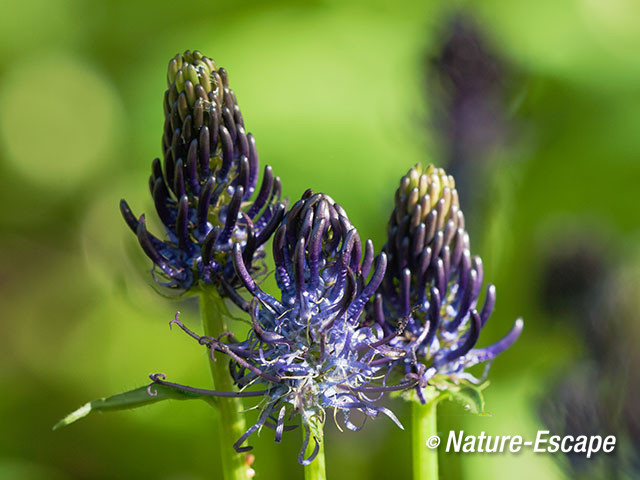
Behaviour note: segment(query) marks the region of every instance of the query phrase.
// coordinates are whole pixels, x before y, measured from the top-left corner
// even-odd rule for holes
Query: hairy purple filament
[[[259,170],[259,161],[254,137],[245,131],[244,122],[233,91],[229,88],[227,72],[222,68],[217,69],[214,62],[198,52],[184,52],[169,63],[169,87],[165,94],[165,125],[163,139],[163,163],[158,159],[153,160],[150,189],[157,213],[165,229],[166,238],[161,240],[148,232],[144,215],[138,218],[132,212],[126,201],[122,200],[120,206],[125,221],[136,235],[144,252],[154,262],[153,277],[160,284],[183,293],[199,282],[215,285],[222,296],[231,298],[245,312],[250,306],[236,291],[240,285],[234,270],[231,255],[234,245],[239,245],[250,271],[255,274],[264,255],[264,245],[280,223],[286,207],[280,202],[281,184],[269,165],[265,167],[261,187],[255,195]]]

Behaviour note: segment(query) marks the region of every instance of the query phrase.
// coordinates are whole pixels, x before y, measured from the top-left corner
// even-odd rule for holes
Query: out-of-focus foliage
[[[297,199],[306,188],[326,192],[343,205],[362,236],[381,246],[398,178],[417,161],[447,166],[432,128],[437,99],[424,90],[425,56],[436,51],[454,14],[472,15],[491,49],[516,73],[509,81],[505,120],[511,127],[508,139],[482,158],[491,165],[479,188],[487,192],[480,222],[473,223],[471,250],[484,258],[486,278],[497,286],[497,307],[481,341],[492,344],[520,314],[528,326],[516,346],[494,362],[490,387],[485,391],[488,416],[474,417],[452,404],[443,403],[439,428],[533,437],[542,426],[537,405],[560,374],[588,351],[565,307],[542,305],[543,262],[562,233],[578,224],[599,235],[606,251],[637,255],[640,219],[637,201],[640,172],[640,56],[639,4],[631,0],[583,0],[523,2],[495,0],[452,7],[451,2],[316,1],[220,2],[21,0],[3,5],[0,21],[0,285],[0,383],[0,478],[25,479],[86,478],[208,479],[217,468],[215,416],[205,402],[164,402],[134,411],[97,415],[61,431],[51,432],[51,425],[83,402],[146,384],[148,373],[162,371],[180,383],[208,385],[205,354],[186,337],[169,331],[168,322],[179,309],[183,320],[198,331],[197,307],[188,301],[172,303],[156,296],[142,271],[150,266],[138,251],[117,209],[120,197],[151,211],[147,185],[150,161],[160,154],[166,61],[181,50],[199,49],[230,70],[248,128],[255,134],[262,163],[270,163],[283,179],[284,195]],[[330,477],[353,479],[409,477],[410,435],[383,421],[368,422],[365,436],[328,430],[326,447]],[[441,455],[445,478],[563,478],[567,474],[551,456],[524,452],[519,455]],[[303,477],[295,461],[299,440],[292,434],[277,446],[268,435],[255,439],[256,469],[262,478]],[[392,400],[402,422],[409,425],[406,405]],[[626,356],[618,362],[632,371],[639,365]],[[612,321],[606,308],[600,322]],[[622,420],[639,416],[633,409]]]

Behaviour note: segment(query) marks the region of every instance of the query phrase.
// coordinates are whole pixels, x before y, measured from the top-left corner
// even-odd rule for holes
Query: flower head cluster
[[[386,344],[396,333],[386,337],[379,325],[365,325],[361,320],[363,309],[382,282],[387,262],[383,252],[374,263],[373,243],[367,241],[363,252],[358,232],[351,224],[343,209],[328,196],[307,191],[292,207],[275,233],[273,249],[277,282],[281,292],[278,298],[265,293],[252,278],[247,269],[240,246],[234,247],[234,260],[238,275],[254,299],[251,311],[252,327],[245,341],[224,343],[218,338],[198,337],[180,324],[182,328],[211,349],[223,352],[230,356],[234,381],[242,389],[257,383],[266,387],[258,420],[235,445],[238,450],[247,437],[265,425],[275,428],[277,442],[285,429],[285,417],[301,414],[306,431],[305,440],[299,459],[303,465],[313,460],[319,447],[305,460],[304,453],[311,436],[309,425],[316,419],[324,421],[326,409],[332,408],[335,416],[341,412],[346,427],[353,430],[361,428],[351,421],[351,414],[356,411],[372,418],[383,412],[399,424],[391,412],[374,403],[385,391],[405,389],[417,382],[410,377],[396,386],[386,385],[386,366],[390,359]],[[164,381],[155,377],[156,384]]]
[[[165,124],[162,142],[163,160],[154,159],[149,185],[157,213],[165,229],[166,238],[162,240],[148,233],[144,215],[136,219],[125,200],[121,200],[121,211],[127,223],[137,236],[141,247],[154,264],[153,277],[162,285],[184,292],[199,282],[215,285],[222,294],[231,298],[242,308],[247,309],[248,305],[236,292],[239,283],[234,271],[231,253],[235,245],[239,246],[248,269],[253,273],[257,270],[257,261],[264,256],[263,246],[281,221],[285,207],[280,201],[281,185],[270,166],[265,167],[261,186],[256,193],[259,171],[259,161],[254,137],[245,131],[244,121],[233,91],[229,87],[227,72],[201,53],[188,51],[170,60],[168,71],[168,87],[164,99]]]
[[[478,306],[483,280],[483,267],[480,257],[470,255],[469,237],[464,228],[464,216],[459,207],[458,197],[453,177],[447,175],[442,168],[415,166],[403,177],[395,196],[395,207],[388,225],[388,239],[382,251],[387,254],[389,265],[380,291],[370,308],[370,316],[389,333],[399,328],[403,331],[390,341],[390,345],[405,353],[391,363],[391,367],[420,376],[417,394],[423,402],[421,389],[438,373],[455,379],[477,380],[464,370],[481,362],[488,362],[511,345],[519,337],[523,324],[519,318],[510,332],[499,342],[487,348],[474,348],[482,329],[492,312],[495,303],[496,291],[492,284],[487,287],[482,309]]]
[[[441,379],[477,381],[466,369],[482,362],[489,362],[517,339],[523,327],[520,319],[503,339],[488,348],[474,348],[481,330],[491,314],[495,303],[495,287],[488,285],[481,309],[478,305],[483,279],[481,258],[472,256],[453,178],[440,169],[415,167],[402,178],[389,224],[387,242],[377,256],[370,239],[363,243],[343,208],[327,195],[307,190],[288,211],[280,199],[281,185],[268,165],[258,189],[259,161],[253,136],[245,131],[244,121],[225,71],[198,51],[188,51],[170,60],[164,102],[165,120],[162,143],[162,159],[154,159],[149,184],[156,211],[166,233],[161,239],[148,232],[144,215],[136,217],[125,200],[120,203],[122,215],[153,264],[152,275],[157,283],[181,294],[199,290],[206,336],[197,335],[176,317],[172,322],[209,350],[211,362],[222,361],[210,369],[218,390],[206,390],[167,381],[163,373],[152,374],[147,393],[160,399],[179,398],[236,397],[219,401],[223,435],[239,436],[233,447],[238,452],[248,451],[247,438],[264,427],[275,429],[275,441],[280,442],[292,419],[299,415],[305,434],[298,461],[306,466],[318,456],[323,427],[328,411],[348,429],[359,430],[367,419],[385,415],[402,428],[394,413],[377,403],[386,392],[416,390],[420,401],[425,402],[424,388],[431,385],[454,392],[455,386]],[[259,283],[267,239],[272,237],[277,294],[266,293]],[[138,389],[97,402],[94,410],[133,407],[148,403]],[[245,339],[238,340],[225,324],[229,315],[223,296],[237,304],[250,327]],[[258,418],[244,433],[239,397],[256,397]],[[59,425],[71,423],[94,409],[94,401],[66,417]],[[238,473],[237,458],[227,458],[229,469]]]

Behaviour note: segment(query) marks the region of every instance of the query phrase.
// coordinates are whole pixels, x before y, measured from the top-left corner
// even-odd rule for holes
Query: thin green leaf
[[[141,407],[161,401],[168,400],[184,400],[201,399],[214,406],[215,401],[212,397],[205,395],[182,391],[175,388],[163,385],[152,385],[152,391],[158,393],[153,396],[148,394],[148,387],[144,386],[133,390],[108,397],[95,400],[84,405],[68,415],[56,424],[53,428],[53,431],[75,422],[85,417],[94,412],[100,412],[132,409]]]
[[[484,411],[485,404],[483,395],[480,389],[471,385],[466,385],[454,390],[450,390],[449,393],[451,400],[460,404],[468,411],[475,414],[482,414]]]

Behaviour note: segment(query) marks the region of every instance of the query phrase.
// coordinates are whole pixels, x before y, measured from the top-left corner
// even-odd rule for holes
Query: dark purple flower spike
[[[266,389],[258,420],[235,445],[239,452],[251,447],[239,447],[249,436],[263,426],[270,426],[276,430],[276,442],[281,440],[286,420],[297,414],[302,415],[305,438],[299,459],[302,464],[309,464],[317,453],[318,440],[313,432],[313,425],[318,418],[323,423],[328,408],[341,413],[346,427],[352,430],[361,429],[350,420],[352,412],[360,412],[367,418],[385,414],[402,428],[393,413],[374,402],[386,391],[409,389],[420,380],[415,376],[408,376],[397,385],[386,385],[387,365],[397,350],[386,346],[394,334],[386,336],[381,325],[361,322],[363,308],[381,284],[387,264],[386,254],[382,253],[374,263],[372,243],[367,242],[364,255],[357,230],[352,226],[343,209],[328,196],[307,191],[290,209],[275,234],[273,248],[276,270],[276,279],[281,292],[277,299],[263,291],[250,275],[240,244],[234,247],[233,258],[238,276],[254,299],[251,306],[252,326],[245,341],[235,342],[230,334],[223,334],[220,338],[199,337],[175,320],[180,327],[212,351],[219,351],[231,357],[232,377],[242,393],[246,388],[259,384]],[[312,437],[317,446],[307,459],[304,453]],[[154,377],[155,384],[165,380]]]
[[[454,179],[439,168],[415,166],[403,177],[395,196],[395,208],[388,224],[388,239],[382,251],[387,255],[389,265],[379,294],[370,305],[369,316],[375,323],[382,325],[387,335],[392,334],[402,324],[402,335],[392,336],[388,345],[404,353],[391,361],[391,366],[421,379],[417,389],[419,397],[423,401],[421,389],[437,374],[480,382],[464,369],[482,362],[489,362],[515,342],[523,328],[522,320],[518,319],[509,333],[493,346],[477,349],[475,344],[495,305],[496,288],[492,285],[486,287],[483,304],[479,305],[483,279],[483,266],[480,258],[470,256],[469,237],[465,230],[464,215],[460,209]]]
[[[488,189],[482,187],[488,182],[488,172],[497,168],[495,151],[504,145],[512,134],[516,121],[510,113],[512,103],[510,87],[521,84],[517,78],[516,70],[500,56],[483,26],[469,15],[460,10],[444,23],[438,39],[431,44],[436,48],[427,53],[425,60],[426,95],[429,100],[431,127],[435,127],[435,137],[439,142],[449,173],[454,175],[460,191],[464,192],[464,207],[473,226],[472,231],[480,227],[486,215],[483,207],[489,200]]]
[[[280,200],[281,187],[279,178],[274,176],[270,166],[265,167],[260,188],[256,191],[259,173],[259,161],[254,137],[245,131],[244,122],[233,91],[229,88],[227,72],[199,52],[188,52],[171,59],[168,70],[168,86],[164,100],[165,123],[162,142],[163,160],[154,159],[149,185],[157,213],[165,229],[165,239],[156,238],[147,231],[144,216],[137,218],[123,199],[120,205],[122,214],[130,228],[135,232],[143,250],[154,263],[153,277],[158,283],[183,293],[200,282],[217,286],[221,295],[229,297],[243,309],[248,310],[248,303],[241,298],[236,291],[240,284],[235,273],[231,256],[234,246],[239,244],[249,272],[253,275],[257,273],[260,261],[264,256],[264,246],[284,216],[285,206]]]

